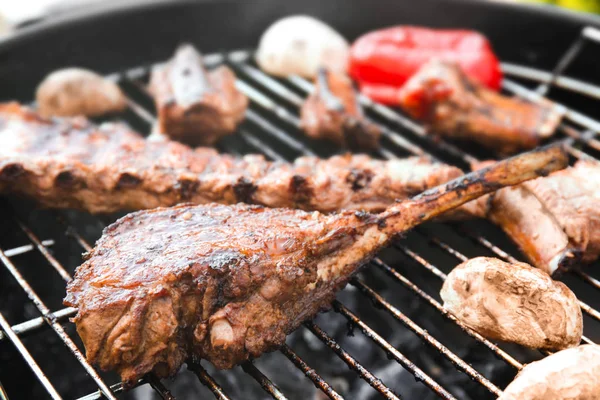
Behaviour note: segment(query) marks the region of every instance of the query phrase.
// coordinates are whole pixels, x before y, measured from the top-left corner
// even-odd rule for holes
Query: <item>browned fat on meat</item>
[[[525,155],[473,173],[394,205],[379,215],[346,211],[332,214],[238,204],[231,206],[213,204],[200,206],[187,205],[143,211],[128,215],[107,228],[68,286],[65,304],[79,308],[74,320],[85,346],[88,359],[104,369],[116,369],[128,385],[152,370],[161,377],[174,374],[188,356],[203,357],[219,368],[227,368],[280,346],[288,333],[321,309],[325,308],[353,274],[395,235],[475,198],[505,185],[515,184],[566,166],[566,155],[558,147]]]
[[[512,238],[533,265],[552,275],[573,267],[596,260],[600,254],[600,162],[593,160],[580,160],[574,166],[517,186],[501,190],[464,207],[461,211],[468,210],[475,216],[486,217],[499,226]]]
[[[402,88],[400,96],[400,105],[411,117],[424,121],[433,133],[452,138],[470,140],[501,153],[508,154],[524,149],[530,149],[539,145],[542,140],[553,135],[565,112],[549,102],[545,101],[535,104],[516,98],[507,97],[490,90],[465,75],[456,64],[433,60],[421,68]]]
[[[316,79],[314,92],[308,97],[301,109],[301,121],[302,127],[309,136],[316,139],[325,139],[335,143],[340,146],[358,151],[364,151],[374,149],[379,146],[380,130],[376,125],[367,121],[357,98],[357,94],[352,82],[347,76],[330,72],[325,69],[320,69]]]
[[[323,159],[303,156],[292,163],[267,161],[260,154],[242,157],[220,154],[209,148],[192,149],[182,144],[171,141],[160,143],[148,141],[121,124],[105,124],[99,127],[83,119],[44,119],[33,111],[16,103],[0,104],[0,193],[12,193],[34,199],[44,207],[80,209],[95,213],[145,209],[187,202],[202,204],[213,202],[227,204],[240,202],[255,203],[273,207],[286,207],[329,212],[344,209],[371,211],[381,211],[398,199],[409,197],[461,175],[460,169],[419,157],[386,161],[376,160],[364,155],[346,155]]]
[[[175,140],[194,146],[214,144],[218,139],[234,132],[238,124],[243,120],[249,99],[235,87],[236,76],[227,66],[221,66],[212,71],[206,71],[202,57],[192,45],[187,44],[179,47],[174,56],[166,65],[155,67],[152,72],[150,83],[150,90],[154,97],[159,119],[159,132]]]

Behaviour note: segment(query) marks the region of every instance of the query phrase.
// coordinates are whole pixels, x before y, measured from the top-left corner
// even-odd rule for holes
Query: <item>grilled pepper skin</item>
[[[398,26],[368,33],[357,39],[351,47],[349,66],[349,73],[364,89],[365,94],[376,94],[371,98],[382,100],[389,105],[392,101],[390,96],[393,87],[399,88],[424,64],[434,58],[457,63],[467,75],[479,81],[495,91],[500,88],[502,77],[499,61],[487,39],[478,32],[466,30],[441,30],[410,26]],[[383,86],[389,87],[384,90]]]

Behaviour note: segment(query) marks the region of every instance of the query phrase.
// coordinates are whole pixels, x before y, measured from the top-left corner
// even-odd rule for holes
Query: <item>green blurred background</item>
[[[600,0],[520,0],[526,2],[531,2],[548,4],[565,7],[577,11],[581,11],[593,13],[600,13]]]

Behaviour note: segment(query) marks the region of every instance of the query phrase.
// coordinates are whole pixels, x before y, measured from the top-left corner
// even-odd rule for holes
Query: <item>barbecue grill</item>
[[[447,272],[469,257],[487,255],[513,262],[523,257],[505,235],[487,221],[426,224],[396,241],[369,264],[338,297],[331,311],[297,329],[282,348],[231,371],[215,371],[208,363],[190,359],[174,379],[161,381],[150,375],[143,378],[131,392],[125,392],[116,375],[99,372],[84,359],[83,347],[69,319],[76,310],[62,306],[63,289],[81,258],[116,215],[97,217],[70,211],[41,211],[24,202],[0,198],[0,393],[0,398],[147,398],[151,392],[164,399],[211,393],[218,399],[241,398],[413,398],[495,398],[525,364],[548,354],[488,341],[443,310],[438,293]],[[301,78],[275,79],[256,68],[251,49],[262,31],[277,18],[302,11],[331,23],[350,39],[367,30],[387,25],[403,23],[479,29],[489,37],[504,62],[504,92],[537,101],[546,96],[565,107],[566,117],[553,141],[565,141],[573,160],[600,156],[600,122],[592,118],[600,96],[592,49],[600,43],[600,19],[548,9],[474,1],[422,0],[417,4],[388,1],[303,1],[298,3],[266,1],[254,2],[216,1],[148,1],[138,4],[127,2],[74,11],[32,24],[0,42],[0,98],[29,102],[36,85],[49,70],[76,64],[109,74],[129,96],[129,109],[117,118],[148,134],[155,121],[155,109],[146,88],[150,67],[167,58],[181,41],[191,41],[208,54],[205,58],[209,67],[227,63],[238,75],[237,87],[252,100],[245,121],[236,134],[219,142],[219,150],[235,154],[262,153],[272,160],[289,160],[302,155],[330,156],[339,150],[328,144],[308,140],[299,130],[298,108],[313,84]],[[495,156],[479,148],[432,138],[422,127],[398,112],[360,97],[368,117],[383,127],[382,147],[372,155],[383,159],[426,154],[460,167]],[[584,343],[600,342],[600,274],[593,265],[560,278],[576,292],[584,312]]]

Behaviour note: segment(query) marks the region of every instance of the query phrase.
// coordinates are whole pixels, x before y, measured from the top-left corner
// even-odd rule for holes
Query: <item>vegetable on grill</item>
[[[528,364],[508,386],[498,400],[587,400],[598,399],[600,395],[600,345],[583,345],[575,348],[564,350],[551,355],[541,360]]]
[[[127,100],[117,84],[100,76],[95,72],[80,68],[65,68],[50,73],[40,84],[37,89],[36,98],[40,112],[44,117],[61,116],[76,116],[81,115],[94,117],[110,113],[123,111],[127,106]]]
[[[297,15],[278,20],[267,29],[261,38],[256,55],[256,60],[261,69],[270,74],[283,77],[295,74],[311,79],[316,78],[319,68],[324,67],[335,73],[345,73],[348,61],[349,45],[341,35],[331,27],[323,22],[312,17],[301,15]]]
[[[581,309],[574,293],[562,282],[554,281],[545,273],[525,263],[507,263],[496,258],[478,257],[460,264],[450,272],[441,290],[440,295],[444,302],[444,307],[464,323],[489,339],[501,340],[519,344],[530,348],[556,350],[576,346],[581,342],[583,325]]]
[[[389,95],[394,89],[400,87],[425,64],[434,59],[455,63],[469,76],[492,90],[499,90],[502,78],[499,61],[487,39],[478,32],[466,30],[440,30],[410,26],[398,26],[368,33],[356,40],[350,49],[349,74],[365,88],[365,93],[375,100],[394,105],[394,97]]]

